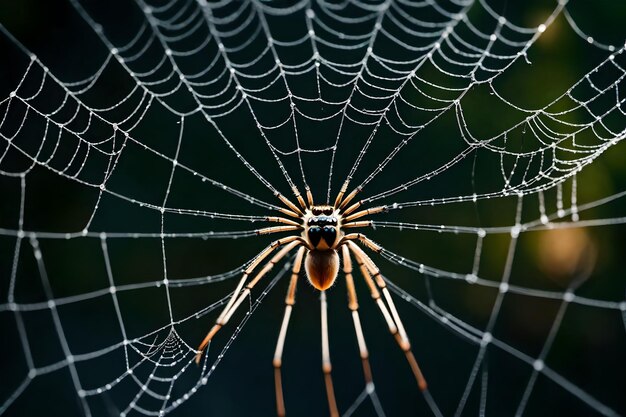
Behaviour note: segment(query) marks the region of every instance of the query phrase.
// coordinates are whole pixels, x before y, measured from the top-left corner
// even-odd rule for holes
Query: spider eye
[[[336,233],[336,228],[332,226],[324,226],[322,230],[322,236],[329,247],[331,247],[334,243],[336,239],[337,231]]]
[[[310,241],[313,246],[314,247],[318,247],[317,246],[320,241],[322,237],[322,229],[318,226],[313,226],[308,229],[308,236]]]

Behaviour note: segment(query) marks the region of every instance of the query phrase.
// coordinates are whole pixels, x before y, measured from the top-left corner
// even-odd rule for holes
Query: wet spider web
[[[536,415],[549,413],[624,415],[626,305],[623,275],[625,181],[622,139],[626,136],[624,31],[618,23],[626,11],[618,6],[603,12],[616,18],[616,26],[590,24],[588,16],[603,10],[582,10],[583,4],[497,5],[487,1],[372,1],[208,2],[204,0],[102,4],[73,0],[48,6],[25,6],[28,25],[14,11],[0,17],[4,80],[0,104],[0,180],[1,305],[3,342],[0,414],[157,415],[198,412],[223,415],[273,414],[271,361],[291,258],[281,264],[211,345],[201,368],[194,365],[195,348],[228,298],[244,268],[271,239],[254,237],[279,204],[272,194],[310,185],[317,202],[332,202],[345,178],[361,188],[363,204],[389,207],[363,232],[385,248],[376,260],[395,296],[431,390],[423,398],[370,302],[364,285],[357,286],[374,373],[375,389],[364,387],[341,278],[329,294],[333,369],[341,415]],[[288,414],[327,413],[319,362],[319,309],[314,291],[301,284],[286,345],[284,372]],[[575,57],[564,67],[557,52],[565,50]]]

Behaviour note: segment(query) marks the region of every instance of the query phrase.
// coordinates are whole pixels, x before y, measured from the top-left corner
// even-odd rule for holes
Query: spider
[[[351,311],[362,364],[364,379],[368,389],[374,388],[368,353],[358,311],[358,302],[352,274],[352,254],[358,265],[372,297],[382,314],[390,332],[403,352],[417,381],[419,389],[423,392],[427,389],[426,381],[412,352],[408,337],[387,287],[379,269],[362,248],[354,242],[360,242],[375,253],[380,253],[383,248],[361,233],[345,233],[346,229],[371,226],[372,222],[368,220],[356,220],[365,216],[387,211],[387,206],[381,206],[360,210],[363,201],[348,205],[360,191],[359,186],[346,196],[349,181],[345,181],[333,205],[315,205],[310,189],[306,187],[306,203],[296,186],[292,190],[300,206],[276,191],[275,195],[286,207],[278,209],[281,213],[296,220],[283,217],[267,217],[266,221],[283,224],[260,229],[257,234],[269,234],[283,232],[300,232],[298,234],[275,240],[255,257],[248,266],[227,304],[197,350],[196,361],[199,365],[206,348],[218,331],[225,326],[258,282],[283,258],[294,249],[298,248],[286,297],[284,314],[273,359],[277,413],[279,417],[285,416],[281,371],[283,349],[292,310],[295,303],[296,286],[303,262],[309,283],[321,292],[322,367],[330,415],[335,417],[339,415],[336,403],[331,373],[332,369],[329,348],[326,290],[334,284],[340,268],[339,251],[343,260],[343,268],[348,294],[348,306]],[[249,277],[268,256],[280,248],[251,281]]]

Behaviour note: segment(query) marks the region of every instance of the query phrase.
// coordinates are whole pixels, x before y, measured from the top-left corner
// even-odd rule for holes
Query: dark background
[[[122,233],[124,237],[106,239],[116,286],[146,283],[146,288],[117,292],[128,339],[138,338],[169,323],[165,290],[150,284],[164,278],[160,238],[132,238],[131,233],[160,233],[162,215],[156,210],[106,194],[36,165],[26,177],[24,230],[57,233],[81,232],[95,211],[89,229],[93,237],[66,239],[38,237],[54,298],[79,295],[109,287],[99,232]],[[575,293],[595,300],[624,301],[625,226],[615,225],[522,233],[516,248],[510,284],[561,293],[578,278],[590,275]],[[288,281],[281,278],[264,298],[203,388],[174,411],[173,415],[274,415],[272,360]],[[550,368],[620,414],[626,414],[625,339],[623,311],[570,304],[545,362]],[[24,1],[0,4],[0,23],[65,83],[93,75],[109,52],[68,1]],[[519,59],[494,82],[494,88],[510,101],[524,108],[540,108],[556,98],[609,55],[577,36],[561,15],[527,54],[531,65]],[[226,296],[236,281],[206,283],[205,277],[236,269],[270,243],[271,237],[239,239],[183,238],[164,239],[174,321],[184,319]],[[411,304],[395,299],[434,398],[444,415],[454,414],[479,347]],[[327,414],[320,359],[319,294],[302,278],[285,348],[283,375],[288,414],[312,417]],[[428,410],[402,354],[391,338],[359,275],[355,276],[377,392],[388,416],[424,415]],[[13,312],[6,309],[19,215],[20,179],[0,174],[0,228],[11,230],[0,237],[1,403],[15,391],[28,372]],[[425,304],[430,302],[480,330],[486,327],[497,292],[496,287],[471,285],[464,281],[430,277],[375,257],[387,278]],[[269,191],[243,167],[212,127],[198,114],[187,117],[178,161],[195,171],[269,203],[278,204]],[[453,110],[422,131],[362,193],[367,198],[429,171],[465,149]],[[472,271],[476,235],[377,228],[366,233],[386,248],[425,265],[463,274]],[[493,336],[532,358],[539,356],[561,301],[509,293],[504,298]],[[382,201],[387,204],[502,190],[499,156],[481,149],[436,178]],[[364,389],[342,275],[328,293],[333,374],[340,411],[344,412]],[[473,202],[406,208],[378,216],[378,220],[477,227],[513,226],[518,197],[501,197]],[[95,351],[123,341],[110,295],[66,304],[57,309],[73,355]],[[162,206],[172,165],[129,142],[106,188],[144,203]],[[36,378],[6,411],[6,415],[81,415],[68,367],[59,370]],[[514,415],[532,371],[532,366],[500,349],[490,347],[485,362],[489,372],[487,415]],[[182,170],[175,170],[167,207],[264,216],[268,211],[233,196]],[[218,122],[225,136],[271,184],[289,196],[289,189],[244,106]],[[616,144],[577,175],[578,205],[624,191],[626,174],[623,144]],[[524,117],[491,95],[483,84],[472,89],[463,102],[466,120],[476,138],[499,132]],[[567,7],[579,26],[600,42],[622,45],[625,5],[609,1],[588,3],[579,1]],[[127,43],[145,20],[136,3],[87,1],[83,4],[115,45]],[[593,415],[596,411],[540,373],[524,415]],[[49,308],[21,312],[36,367],[41,367],[64,359]],[[132,133],[134,138],[171,158],[176,152],[180,118],[155,103]],[[47,300],[29,240],[22,243],[15,292],[15,303],[26,305]],[[136,84],[119,65],[111,64],[84,100],[92,107],[107,107],[119,101]],[[84,389],[103,386],[125,372],[124,351],[119,347],[105,356],[76,363]],[[164,231],[174,233],[251,230],[260,225],[198,216],[165,214]],[[4,34],[0,38],[0,98],[7,97],[24,75],[29,58]],[[506,232],[486,235],[480,262],[479,276],[494,283],[500,282],[511,235]],[[488,3],[515,24],[532,28],[546,19],[555,4],[534,2]],[[87,399],[94,415],[119,414],[139,391],[135,382],[128,378],[111,390]],[[350,124],[340,139],[331,199],[347,174],[368,132]],[[400,140],[390,129],[381,129],[355,176],[354,186],[365,179]],[[326,200],[329,152],[304,155],[305,173],[317,200]],[[302,147],[318,149],[331,145],[336,138],[337,124],[301,121],[298,127]],[[220,310],[177,324],[174,342],[196,347]],[[32,151],[40,143],[46,123],[30,112],[19,137],[20,145]],[[620,218],[626,212],[623,198],[580,213],[580,220]],[[49,80],[32,105],[49,113],[63,101],[63,92]],[[65,168],[78,145],[68,134],[48,167]],[[268,20],[277,39],[303,30],[298,19]],[[192,365],[179,379],[170,395],[178,399],[199,379],[199,370]],[[209,355],[212,363],[244,315],[242,310],[216,338]],[[280,105],[258,105],[254,111],[266,125],[281,121]],[[31,163],[12,150],[0,165],[4,171],[21,172]],[[293,131],[286,128],[271,133],[271,143],[282,149],[293,149]],[[313,95],[314,78],[303,76],[288,79],[294,93]],[[490,34],[494,23],[478,4],[468,13],[474,23]],[[537,194],[524,197],[522,222],[539,218]],[[155,46],[135,65],[136,72],[154,67],[164,52]],[[32,69],[19,91],[23,98],[37,91],[42,72]],[[99,183],[105,165],[96,159],[80,173],[83,180]],[[14,132],[24,116],[24,108],[15,105],[0,133]],[[462,414],[479,414],[480,373]],[[183,60],[187,74],[206,68],[208,55],[198,54]],[[167,98],[176,109],[191,110],[194,106],[185,93]],[[311,52],[303,47],[300,53],[285,48],[282,62],[299,62]],[[296,157],[283,158],[290,176],[302,186]],[[547,214],[556,212],[556,189],[545,191]],[[134,103],[127,102],[103,116],[117,121]],[[86,138],[107,138],[107,128],[94,123]],[[429,67],[421,75],[445,85],[450,81]],[[521,133],[520,151],[538,146],[530,134]],[[162,403],[143,396],[138,405],[157,412]],[[147,343],[162,342],[168,335],[168,328],[140,341]],[[333,108],[303,103],[319,116],[332,114]],[[58,121],[70,119],[75,108],[67,106],[54,117]],[[571,179],[563,184],[565,209],[570,207]],[[172,369],[159,368],[157,374],[164,377],[178,372],[187,359]],[[368,400],[354,415],[376,415]],[[164,395],[169,384],[154,382],[150,388]],[[145,365],[135,373],[143,381],[153,368]],[[339,99],[346,89],[327,91],[327,98]],[[356,62],[359,53],[347,51],[341,59]],[[280,97],[282,89],[273,86],[264,93]],[[177,44],[178,51],[188,49],[193,42]],[[372,104],[362,98],[353,104],[365,107]],[[595,82],[615,79],[601,73]],[[166,92],[175,80],[157,86]],[[577,112],[572,121],[588,122]],[[78,119],[71,126],[78,128],[87,118]],[[69,174],[79,168],[70,164]]]

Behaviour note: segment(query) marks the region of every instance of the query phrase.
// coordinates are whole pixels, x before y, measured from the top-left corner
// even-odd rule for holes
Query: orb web
[[[618,235],[623,235],[625,183],[621,155],[626,129],[624,34],[589,33],[581,6],[561,1],[525,11],[500,7],[485,1],[366,1],[218,2],[179,0],[114,4],[111,9],[88,1],[68,0],[63,17],[33,11],[43,26],[37,40],[5,14],[0,21],[2,55],[8,63],[0,104],[0,163],[2,267],[3,378],[0,414],[13,415],[47,392],[77,401],[53,401],[52,409],[85,415],[160,415],[197,409],[228,414],[219,402],[242,395],[213,383],[222,368],[235,369],[241,382],[255,357],[242,364],[243,353],[271,351],[279,321],[268,323],[268,303],[280,304],[290,258],[252,294],[248,307],[208,350],[207,359],[199,368],[194,364],[195,346],[234,289],[234,281],[267,241],[254,236],[279,205],[273,194],[291,195],[292,187],[311,187],[317,201],[331,203],[345,179],[361,190],[361,201],[389,207],[365,232],[385,248],[376,260],[396,298],[431,388],[423,398],[408,377],[399,397],[389,394],[394,363],[372,348],[375,387],[365,386],[359,373],[333,369],[338,380],[350,382],[337,393],[342,415],[395,415],[398,407],[412,407],[434,415],[536,415],[552,397],[554,410],[606,415],[623,415],[624,359],[626,304]],[[332,354],[356,349],[337,330],[331,336]],[[549,55],[568,48],[578,51],[571,69]],[[289,413],[298,414],[298,403],[287,398],[304,384],[293,379],[285,389]],[[338,302],[330,308],[338,329],[347,309]],[[367,314],[366,336],[378,338],[375,314]],[[298,372],[298,355],[287,340],[287,360]],[[358,290],[364,306],[369,301],[363,286]],[[266,366],[256,374],[272,377]],[[235,354],[238,344],[253,343]],[[346,299],[337,283],[337,299]],[[271,411],[272,395],[263,400]]]

